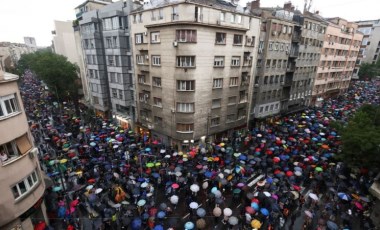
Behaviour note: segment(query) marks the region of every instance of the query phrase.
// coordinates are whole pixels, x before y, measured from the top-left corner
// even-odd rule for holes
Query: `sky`
[[[74,8],[85,1],[83,0],[0,0],[0,41],[4,41],[24,43],[23,38],[26,36],[35,37],[38,46],[47,46],[51,45],[52,36],[51,32],[54,28],[54,20],[66,21],[75,19],[75,13]],[[314,0],[310,9],[311,13],[319,9],[321,15],[325,17],[334,17],[338,16],[346,19],[350,21],[380,19],[379,9],[380,7],[380,0]],[[285,0],[261,0],[261,7],[279,6],[283,6]],[[293,0],[292,2],[298,9],[302,10],[304,5],[304,0]],[[239,4],[244,6],[249,0],[240,0]]]

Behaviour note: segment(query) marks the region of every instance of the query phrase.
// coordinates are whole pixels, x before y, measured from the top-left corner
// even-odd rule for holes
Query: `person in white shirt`
[[[8,158],[7,153],[6,155],[4,151],[1,151],[0,154],[0,158],[1,162],[4,162],[8,160]]]

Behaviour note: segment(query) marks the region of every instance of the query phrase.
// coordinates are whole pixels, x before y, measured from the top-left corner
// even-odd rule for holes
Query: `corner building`
[[[47,219],[43,197],[45,189],[45,185],[39,164],[37,154],[38,150],[33,145],[32,137],[30,132],[19,91],[17,81],[19,76],[7,73],[4,73],[0,61],[0,152],[1,156],[0,165],[0,229],[23,229],[30,230],[34,229],[32,220],[39,221],[46,221]]]
[[[217,138],[242,127],[246,127],[250,102],[252,96],[253,68],[256,60],[260,21],[258,17],[251,16],[248,9],[235,5],[231,2],[212,0],[208,1],[198,0],[189,0],[185,1],[153,1],[132,12],[130,17],[133,48],[137,99],[138,127],[139,131],[167,144],[177,145],[183,148],[197,141],[205,141],[206,137]]]

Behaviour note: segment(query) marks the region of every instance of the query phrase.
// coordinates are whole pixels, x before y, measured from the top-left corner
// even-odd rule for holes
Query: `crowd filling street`
[[[35,229],[155,229],[331,229],[375,229],[370,216],[376,200],[367,192],[376,174],[365,169],[353,169],[334,159],[341,151],[341,139],[338,132],[329,125],[334,121],[347,122],[361,105],[368,103],[379,105],[379,88],[370,82],[352,82],[350,89],[339,97],[325,100],[321,107],[311,107],[297,113],[276,117],[267,122],[260,123],[256,128],[237,131],[232,135],[212,142],[195,145],[186,150],[179,150],[132,130],[119,127],[114,121],[99,117],[86,120],[88,109],[81,105],[81,117],[76,116],[73,102],[64,98],[55,98],[30,71],[22,75],[21,92],[32,133],[40,153],[41,167],[51,179],[45,197],[50,223],[48,227],[46,223],[37,220]]]

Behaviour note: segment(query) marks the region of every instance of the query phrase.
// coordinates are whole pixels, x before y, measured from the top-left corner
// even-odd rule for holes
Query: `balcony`
[[[301,34],[297,32],[294,32],[292,38],[292,42],[298,42],[296,43],[300,42],[301,36]]]
[[[291,65],[287,66],[287,67],[286,71],[289,72],[294,72],[295,70],[295,65]]]
[[[297,49],[292,49],[290,52],[289,56],[295,58],[297,58],[299,54],[299,50]]]

